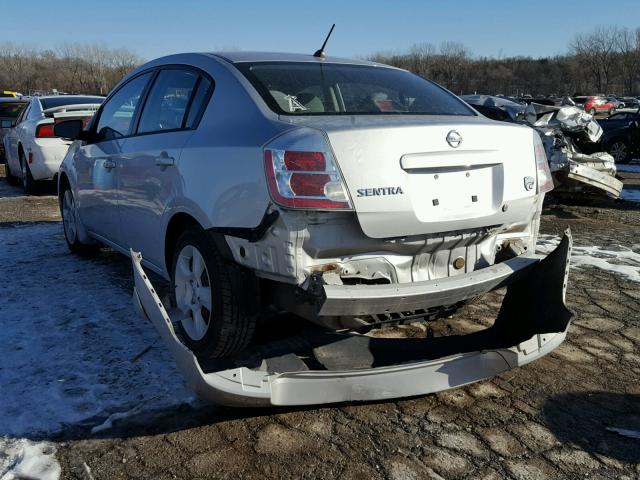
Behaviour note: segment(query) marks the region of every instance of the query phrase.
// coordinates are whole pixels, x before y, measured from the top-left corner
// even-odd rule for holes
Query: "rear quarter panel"
[[[215,59],[203,56],[198,59],[192,60],[192,64],[208,72],[214,80],[215,88],[208,106],[197,129],[184,147],[178,166],[182,182],[164,215],[165,226],[178,211],[188,213],[198,220],[204,228],[219,227],[236,227],[253,228],[259,224],[270,201],[263,167],[263,147],[269,140],[292,127],[266,115],[247,88],[238,78],[233,67]]]

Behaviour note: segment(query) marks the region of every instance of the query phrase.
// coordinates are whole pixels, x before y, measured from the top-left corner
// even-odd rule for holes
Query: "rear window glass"
[[[84,104],[100,104],[104,101],[104,97],[90,97],[62,96],[52,98],[41,98],[40,100],[43,110],[65,106],[69,105]]]
[[[278,114],[295,115],[361,115],[384,114],[438,115],[459,115],[474,116],[474,112],[459,99],[437,85],[418,76],[402,70],[384,67],[303,62],[260,62],[256,63],[236,63],[236,67],[246,76],[272,110]]]
[[[16,118],[27,104],[26,102],[0,102],[0,117],[7,118]]]

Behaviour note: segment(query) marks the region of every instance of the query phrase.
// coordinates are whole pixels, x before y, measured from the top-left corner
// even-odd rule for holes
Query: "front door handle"
[[[110,170],[116,167],[116,163],[114,160],[110,159],[106,159],[103,163],[103,167],[108,170]]]
[[[174,158],[169,156],[166,152],[161,152],[161,154],[155,158],[155,162],[157,166],[166,167],[175,165],[175,160]]]

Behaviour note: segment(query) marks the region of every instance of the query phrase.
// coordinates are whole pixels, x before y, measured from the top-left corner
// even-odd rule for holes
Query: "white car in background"
[[[33,97],[17,119],[15,125],[5,136],[3,140],[6,159],[6,175],[9,183],[17,183],[19,178],[27,194],[33,193],[39,181],[52,179],[56,176],[61,163],[71,142],[55,136],[53,130],[54,124],[64,120],[77,119],[83,119],[86,125],[105,98],[97,96],[64,95],[58,96]]]

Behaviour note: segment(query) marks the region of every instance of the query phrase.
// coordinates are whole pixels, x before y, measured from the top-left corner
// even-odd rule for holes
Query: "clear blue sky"
[[[319,47],[331,23],[338,24],[327,48],[329,54],[348,57],[365,55],[379,51],[405,51],[415,43],[454,40],[466,44],[475,55],[502,56],[520,55],[543,56],[564,53],[575,33],[589,31],[599,24],[615,24],[634,28],[640,26],[640,0],[555,0],[481,0],[402,1],[358,0],[236,1],[218,2],[210,0],[111,0],[93,1],[54,0],[19,4],[17,10],[25,9],[17,21],[5,21],[0,32],[0,42],[11,41],[39,47],[54,47],[66,41],[102,42],[111,47],[128,47],[144,58],[151,59],[165,54],[188,51],[207,51],[228,49],[312,52]]]

